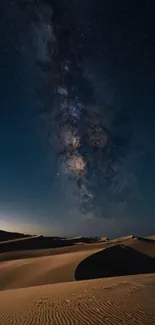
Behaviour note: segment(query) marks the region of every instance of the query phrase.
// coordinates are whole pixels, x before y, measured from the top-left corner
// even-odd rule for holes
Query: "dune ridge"
[[[42,236],[33,236],[33,238],[20,238],[4,243],[4,247],[13,245],[12,251],[5,251],[0,253],[0,324],[7,325],[52,325],[105,325],[135,324],[146,325],[155,325],[155,292],[154,288],[155,284],[155,241],[153,237],[139,238],[132,236],[127,236],[112,240],[101,240],[97,237],[84,242],[83,237],[68,238],[69,245],[42,249],[34,249],[34,243],[41,243],[39,247],[51,238],[44,239]],[[59,244],[62,241],[67,242],[67,238],[52,237],[52,240]],[[15,251],[14,248],[18,248],[20,244],[23,249]],[[28,247],[28,250],[24,250],[23,247]],[[70,245],[71,240],[73,244]]]
[[[53,254],[28,258],[21,258],[0,262],[0,290],[12,289],[33,286],[72,281],[109,277],[133,274],[150,273],[155,272],[155,244],[151,241],[136,240],[131,238],[131,240],[128,239],[121,242],[109,243],[106,245],[103,243],[91,245],[75,246],[60,248],[59,251],[56,249],[52,249],[57,251]],[[43,255],[44,251],[41,252]]]
[[[26,259],[9,261],[0,263],[0,290],[4,290],[18,288],[56,283],[64,282],[75,281],[75,271],[79,263],[90,255],[92,254],[92,251],[85,251],[81,252],[71,253],[62,254],[51,256]],[[98,248],[97,250],[93,250],[94,253],[99,252]]]
[[[0,230],[0,242],[11,240],[17,239],[30,237],[34,235],[25,234],[16,232],[11,232],[3,230]]]

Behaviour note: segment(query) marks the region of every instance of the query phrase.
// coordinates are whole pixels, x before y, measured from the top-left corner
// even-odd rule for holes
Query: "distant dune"
[[[112,242],[120,242],[120,241],[133,239],[135,237],[133,235],[129,235],[127,236],[122,237],[113,239],[109,240]]]
[[[111,240],[104,237],[87,238],[81,237],[66,238],[37,236],[29,237],[23,237],[0,242],[0,324],[7,325],[30,325],[36,324],[49,325],[53,324],[58,325],[67,325],[71,324],[84,325],[94,324],[98,325],[107,324],[111,325],[130,324],[155,325],[155,319],[155,243],[154,236],[142,238],[136,238],[132,235]]]
[[[143,237],[150,240],[155,240],[155,235],[151,235],[153,236]]]
[[[8,233],[3,235],[3,239],[0,243],[0,253],[8,252],[12,251],[31,250],[36,250],[52,248],[56,248],[70,246],[78,244],[93,244],[99,242],[106,242],[108,238],[104,237],[87,237],[73,237],[69,238],[53,237],[45,237],[40,235],[36,236],[34,236],[19,234],[10,233],[6,232]],[[8,238],[6,239],[4,241],[4,238]]]
[[[2,230],[0,230],[0,242],[4,241],[8,241],[12,240],[17,239],[28,237],[31,237],[31,235],[19,233],[14,232],[10,232]]]

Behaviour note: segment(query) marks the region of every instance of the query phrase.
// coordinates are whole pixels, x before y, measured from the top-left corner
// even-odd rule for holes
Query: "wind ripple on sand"
[[[154,288],[155,284],[155,274],[150,275],[142,275],[103,279],[59,284],[21,289],[11,290],[0,292],[0,324],[7,325],[83,325],[118,325],[122,324],[129,325],[134,324],[147,325],[151,325],[155,324],[155,292]]]

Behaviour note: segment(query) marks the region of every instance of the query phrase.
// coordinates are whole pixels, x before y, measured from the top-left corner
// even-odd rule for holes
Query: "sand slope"
[[[26,258],[18,259],[8,261],[0,262],[0,290],[4,290],[49,284],[63,282],[67,282],[77,280],[83,280],[136,274],[155,273],[155,242],[142,240],[132,239],[128,239],[120,243],[98,244],[93,244],[91,247],[86,245],[78,247],[75,246],[56,249],[52,251],[56,255],[46,256],[47,250],[42,250],[40,257],[32,258]],[[40,254],[39,249],[36,253]],[[19,257],[17,253],[14,255]],[[45,252],[45,256],[41,255]]]
[[[0,230],[0,242],[4,241],[17,239],[31,237],[31,235],[20,233],[5,231],[4,230]]]
[[[125,237],[114,242],[77,245],[52,249],[0,253],[0,325],[75,325],[105,325],[118,325],[122,324],[127,325],[137,324],[144,325],[155,325],[155,241],[147,238],[138,239],[131,237],[129,238]],[[19,242],[30,243],[39,239],[36,238],[28,240],[26,239]],[[34,253],[38,257],[31,257]]]
[[[4,290],[9,289],[26,287],[40,285],[56,283],[60,282],[73,281],[75,280],[75,271],[80,262],[85,259],[90,255],[100,251],[100,249],[95,249],[92,251],[84,251],[72,253],[61,254],[53,256],[25,259],[3,262],[0,263],[0,290]]]
[[[31,235],[25,235],[17,233],[11,233],[3,231],[0,230],[0,254],[2,253],[16,251],[33,250],[37,250],[53,248],[69,247],[74,245],[81,244],[92,244],[97,243],[106,242],[109,240],[105,237],[80,237],[82,236],[66,238],[64,237],[45,237],[41,235],[29,236]]]
[[[129,325],[151,325],[155,324],[155,275],[140,275],[136,276],[131,276],[115,278],[86,281],[75,282],[36,287],[0,292],[0,324],[7,325],[74,325],[118,325],[122,324]]]
[[[13,260],[27,258],[39,257],[55,255],[68,253],[75,252],[85,251],[87,250],[92,251],[95,249],[101,249],[105,247],[110,247],[108,246],[113,245],[113,243],[107,242],[96,242],[98,243],[93,243],[89,244],[85,243],[77,243],[74,245],[62,246],[53,248],[48,248],[34,249],[34,248],[33,244],[31,249],[26,249],[18,250],[18,248],[11,251],[8,251],[0,252],[0,262]],[[32,241],[28,240],[23,241],[26,242],[32,243]]]

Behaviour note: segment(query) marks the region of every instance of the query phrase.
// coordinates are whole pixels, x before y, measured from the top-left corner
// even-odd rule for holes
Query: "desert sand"
[[[85,281],[57,284],[19,289],[3,291],[0,292],[0,323],[4,325],[34,325],[38,324],[48,325],[53,324],[57,325],[60,324],[65,325],[72,324],[83,325],[87,324],[89,325],[112,324],[116,325],[124,324],[128,325],[135,324],[155,324],[155,294],[154,290],[155,282],[155,275],[141,275],[137,276],[132,276]]]
[[[40,249],[35,249],[36,245],[27,251],[24,243],[23,249],[6,251],[10,246],[4,246],[5,247],[0,254],[0,324],[7,325],[38,325],[55,325],[60,324],[65,325],[76,324],[80,325],[85,324],[107,324],[111,325],[124,324],[155,324],[155,241],[151,238],[135,238],[132,236],[126,236],[116,240],[100,242],[100,238],[96,243],[89,244],[85,241],[78,245],[79,241],[74,245],[63,247]],[[25,237],[25,240],[33,243],[39,239],[33,237],[32,240]],[[83,241],[82,237],[75,237],[67,240],[78,240]]]

